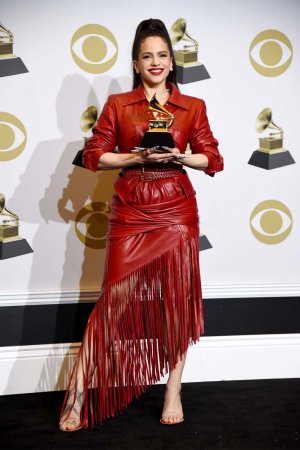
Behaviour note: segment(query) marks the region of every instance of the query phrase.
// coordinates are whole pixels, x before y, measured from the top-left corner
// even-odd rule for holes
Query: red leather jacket
[[[146,112],[148,105],[142,85],[138,87],[129,92],[120,94],[110,95],[93,130],[93,136],[87,143],[84,150],[83,160],[85,167],[95,172],[98,168],[98,162],[101,155],[106,152],[112,152],[117,146],[120,153],[130,153],[132,149],[140,143],[144,134],[150,128]],[[173,83],[168,83],[167,87],[170,89],[170,96],[165,106],[175,117],[174,124],[168,129],[172,134],[176,146],[183,154],[189,142],[192,153],[206,154],[209,163],[205,173],[212,176],[217,172],[223,170],[223,159],[218,150],[218,142],[211,132],[206,114],[205,102],[201,99],[181,94]]]

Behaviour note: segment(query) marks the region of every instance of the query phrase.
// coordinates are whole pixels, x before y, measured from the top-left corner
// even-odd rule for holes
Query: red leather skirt
[[[204,329],[199,264],[199,232],[197,207],[194,190],[186,173],[179,170],[168,174],[160,169],[160,175],[153,176],[127,171],[119,176],[115,184],[115,193],[111,202],[105,275],[99,299],[90,316],[69,383],[61,413],[71,406],[81,392],[84,400],[81,417],[83,427],[92,426],[122,411],[134,397],[138,397],[150,385],[158,381],[167,371],[174,368],[179,357],[185,353],[189,345],[198,340]]]

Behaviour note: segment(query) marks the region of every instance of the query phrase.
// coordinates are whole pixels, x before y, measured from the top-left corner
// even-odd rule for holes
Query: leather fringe
[[[157,382],[169,370],[174,368],[178,360],[186,351],[189,345],[196,342],[204,332],[202,301],[199,268],[199,258],[198,237],[186,240],[180,239],[173,248],[139,268],[114,284],[104,283],[100,296],[89,318],[83,340],[70,379],[63,404],[61,414],[74,408],[78,410],[81,406],[81,423],[83,427],[92,427],[122,412],[134,398],[138,398],[149,386]]]

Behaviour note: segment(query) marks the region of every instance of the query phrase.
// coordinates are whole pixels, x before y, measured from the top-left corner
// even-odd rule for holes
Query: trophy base
[[[200,235],[199,240],[199,247],[200,251],[206,250],[212,248],[212,246],[207,237],[205,236],[207,235]]]
[[[17,57],[15,58],[9,58],[1,60],[0,61],[0,77],[2,77],[14,75],[19,74],[26,73],[29,71],[28,70],[22,61],[21,58]]]
[[[203,64],[199,65],[186,67],[178,65],[176,65],[177,77],[177,82],[181,84],[186,84],[211,78],[204,65]]]
[[[78,151],[73,161],[72,162],[73,165],[84,168],[86,167],[83,164],[83,150],[79,150],[81,151]]]
[[[289,165],[294,164],[295,162],[289,151],[285,151],[271,154],[257,150],[252,153],[252,155],[248,162],[248,164],[268,170],[270,170]]]
[[[172,136],[170,132],[157,132],[153,131],[153,132],[150,131],[145,133],[140,144],[139,145],[140,147],[149,148],[157,146],[164,146],[172,148],[176,147]]]
[[[14,257],[20,256],[26,254],[34,252],[28,243],[25,238],[19,238],[19,239],[8,241],[3,241],[5,242],[0,241],[0,260],[2,260]]]

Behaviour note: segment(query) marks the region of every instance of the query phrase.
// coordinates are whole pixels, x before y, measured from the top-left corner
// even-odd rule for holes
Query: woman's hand
[[[164,152],[162,153],[157,152],[158,148],[154,147],[141,150],[137,149],[131,153],[121,153],[119,154],[115,153],[107,152],[102,155],[99,160],[98,167],[99,170],[108,170],[122,168],[124,168],[137,164],[165,163],[174,161],[178,162],[182,160],[185,160],[188,156],[181,154],[179,149],[175,148],[162,147],[163,150],[159,150]]]
[[[157,146],[152,148],[148,148],[143,150],[138,153],[137,158],[137,162],[142,164],[161,163],[165,163],[169,162],[176,161],[181,158],[180,150],[177,148],[161,147],[160,148],[159,152]]]

